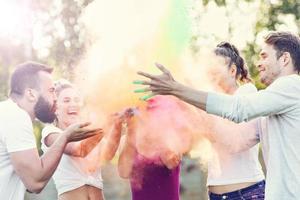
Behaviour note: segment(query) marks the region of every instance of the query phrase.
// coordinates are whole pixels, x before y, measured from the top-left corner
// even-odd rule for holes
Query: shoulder
[[[242,85],[237,89],[236,94],[242,94],[253,93],[257,92],[257,89],[254,84],[250,83],[247,83]]]
[[[57,127],[52,124],[46,124],[44,128],[42,130],[42,137],[46,137],[48,135],[52,133],[61,133],[62,131],[61,129]]]
[[[44,128],[43,128],[41,133],[42,137],[42,141],[49,135],[53,133],[61,133],[62,131],[61,129],[52,124],[46,124]]]
[[[295,87],[300,89],[299,87],[300,85],[300,76],[296,74],[292,74],[294,75],[291,75],[280,77],[277,79],[271,84],[266,88],[269,90],[284,90],[288,91],[289,88],[295,88]]]
[[[14,127],[19,127],[21,128],[25,126],[31,129],[32,129],[32,121],[29,115],[26,111],[22,109],[15,103],[10,99],[7,100],[2,102],[0,102],[0,115],[3,126],[6,126],[11,128]]]
[[[28,113],[11,100],[6,100],[8,101],[1,102],[0,106],[1,128],[3,130],[2,134],[2,138],[5,143],[8,152],[12,152],[31,149],[36,147],[36,145],[33,131],[33,127],[31,119]]]
[[[23,109],[21,108],[14,102],[10,99],[7,99],[7,100],[0,102],[0,106],[1,112],[5,114],[5,115],[9,117],[10,116],[17,116],[26,118],[30,119],[30,117],[28,113]]]

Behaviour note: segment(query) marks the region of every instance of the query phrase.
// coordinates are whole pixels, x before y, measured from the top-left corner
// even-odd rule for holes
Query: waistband
[[[220,194],[216,194],[211,192],[209,192],[209,196],[211,197],[223,199],[235,197],[240,196],[253,190],[257,188],[264,187],[265,185],[265,180],[263,180],[245,188],[244,188],[237,190],[236,190],[232,192]]]

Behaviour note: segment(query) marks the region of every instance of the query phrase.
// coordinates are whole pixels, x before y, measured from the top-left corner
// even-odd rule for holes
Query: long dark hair
[[[214,51],[216,55],[221,56],[228,58],[230,59],[229,63],[228,67],[229,67],[233,64],[235,64],[237,68],[236,77],[236,79],[238,79],[243,82],[250,82],[252,81],[249,75],[247,67],[243,58],[241,57],[239,52],[236,47],[228,42],[222,42],[218,44]]]

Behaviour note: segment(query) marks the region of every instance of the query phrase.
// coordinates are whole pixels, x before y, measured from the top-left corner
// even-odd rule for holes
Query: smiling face
[[[56,114],[58,122],[58,126],[62,128],[64,128],[70,125],[79,121],[80,117],[80,112],[82,105],[83,104],[82,99],[77,90],[71,87],[67,88],[66,88],[61,91],[60,92],[57,99],[57,105]]]
[[[269,85],[276,79],[279,77],[282,72],[282,63],[280,62],[280,58],[277,58],[276,51],[272,45],[266,44],[262,47],[262,49],[260,53],[260,59],[259,59],[257,67],[259,72],[259,75],[261,82],[268,86]]]

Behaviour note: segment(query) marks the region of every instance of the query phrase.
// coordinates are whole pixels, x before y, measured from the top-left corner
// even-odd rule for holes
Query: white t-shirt
[[[88,156],[95,154],[97,150],[96,146],[93,150],[87,157],[83,158],[80,157],[70,156],[64,153],[59,164],[53,176],[56,187],[58,191],[58,195],[78,188],[84,185],[90,185],[98,188],[103,189],[103,183],[101,175],[101,169],[96,164],[98,163],[92,163],[97,159],[88,159]],[[45,153],[48,148],[45,144],[44,141],[47,136],[52,133],[60,133],[63,131],[53,125],[46,125],[42,131],[42,149]]]
[[[260,181],[264,179],[264,175],[260,164],[258,158],[258,152],[259,148],[257,143],[259,139],[255,134],[251,135],[247,134],[245,138],[241,139],[249,140],[250,137],[253,137],[251,142],[254,142],[255,146],[240,152],[233,152],[229,150],[228,146],[223,145],[222,141],[217,141],[211,144],[214,150],[212,158],[208,164],[208,175],[207,184],[208,186],[215,185],[222,185],[242,183],[249,182],[256,182]],[[258,92],[254,85],[249,83],[241,86],[238,89],[235,93],[235,95],[241,95],[247,93]],[[230,135],[230,133],[222,132],[223,136]]]
[[[33,128],[31,119],[27,112],[22,109],[15,103],[10,99],[0,102],[0,199],[7,200],[23,200],[24,198],[26,188],[19,177],[14,170],[13,166],[10,160],[10,153],[20,151],[36,148],[36,144],[35,139],[33,132]]]
[[[300,194],[300,136],[299,132],[300,128],[300,75],[293,74],[281,77],[277,79],[265,89],[258,92],[241,96],[232,96],[210,93],[208,95],[206,108],[207,112],[224,117],[236,122],[246,121],[261,116],[267,116],[261,120],[259,131],[263,154],[267,172],[266,179],[265,200],[299,200]]]

